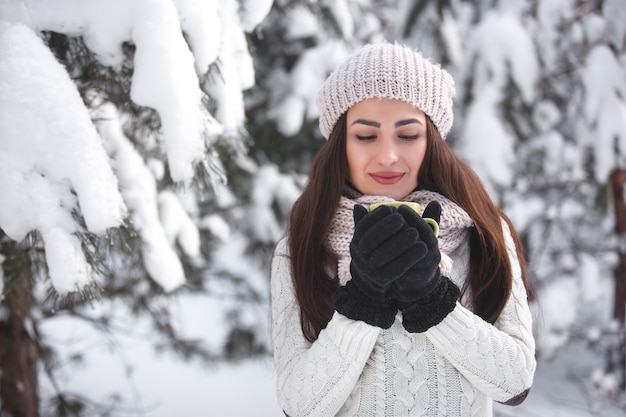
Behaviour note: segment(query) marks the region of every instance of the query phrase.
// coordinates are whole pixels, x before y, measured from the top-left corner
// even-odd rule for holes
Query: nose
[[[392,137],[386,135],[381,138],[377,158],[380,165],[385,166],[390,166],[394,164],[398,161],[399,157],[399,150],[395,142]]]

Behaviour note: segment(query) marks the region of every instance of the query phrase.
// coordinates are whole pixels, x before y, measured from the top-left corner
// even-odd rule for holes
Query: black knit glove
[[[412,253],[419,252],[417,231],[409,226],[397,209],[389,206],[381,206],[370,213],[362,206],[356,204],[354,211],[355,231],[350,245],[351,261],[350,269],[352,278],[346,285],[338,288],[335,293],[334,300],[336,310],[347,317],[356,320],[360,320],[385,329],[390,327],[395,319],[397,308],[393,296],[392,284],[414,266],[415,258],[407,255]]]
[[[423,219],[430,218],[439,223],[441,208],[438,202],[430,202],[424,211],[423,218],[409,208],[404,206],[399,207],[398,212],[409,226],[417,231],[420,249],[412,255],[418,260],[413,267],[393,283],[394,297],[400,310],[403,314],[403,325],[407,331],[414,333],[420,333],[441,322],[455,307],[460,294],[458,287],[446,277],[441,277],[439,266],[441,255],[438,247],[438,243],[431,226]]]

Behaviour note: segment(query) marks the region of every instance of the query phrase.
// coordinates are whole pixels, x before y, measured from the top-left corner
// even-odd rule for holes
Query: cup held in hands
[[[368,206],[368,211],[371,212],[377,208],[384,205],[391,206],[397,208],[404,205],[409,207],[415,211],[419,215],[421,215],[421,209],[420,204],[413,202],[390,201],[392,202],[384,202],[372,204]],[[439,227],[438,222],[434,219],[428,217],[423,219],[426,223],[430,225],[436,238],[439,234]]]

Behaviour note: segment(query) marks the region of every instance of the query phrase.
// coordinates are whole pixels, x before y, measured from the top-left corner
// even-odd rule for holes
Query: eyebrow
[[[379,128],[381,127],[381,124],[378,122],[373,121],[365,119],[357,119],[351,124],[353,125],[357,124],[361,124],[369,126],[371,126]]]
[[[421,124],[423,123],[419,120],[414,118],[412,118],[410,119],[401,120],[395,123],[395,127],[405,126],[406,125],[414,123]]]
[[[378,122],[365,119],[357,119],[351,124],[353,125],[357,124],[361,124],[378,128],[382,127],[380,126],[382,125]],[[398,121],[395,123],[395,127],[399,127],[414,123],[421,124],[423,123],[417,119],[413,118],[409,119],[406,119]]]

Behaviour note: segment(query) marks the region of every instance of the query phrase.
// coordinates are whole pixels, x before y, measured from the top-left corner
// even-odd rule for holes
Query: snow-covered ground
[[[186,362],[169,351],[155,350],[155,336],[147,319],[135,317],[122,306],[94,302],[92,314],[114,312],[112,320],[117,331],[115,335],[95,330],[88,322],[68,317],[62,313],[42,324],[39,330],[53,344],[66,366],[58,369],[61,390],[85,396],[95,403],[114,409],[121,415],[149,417],[194,416],[265,416],[280,415],[274,393],[274,376],[271,357],[247,361],[234,365],[207,365],[196,361]],[[191,296],[182,303],[185,320],[178,329],[190,338],[201,337],[206,341],[208,350],[215,348],[223,341],[224,334],[215,305]],[[40,375],[41,400],[48,399],[54,391],[43,371]]]
[[[246,362],[239,365],[201,371],[193,367],[185,369],[172,363],[162,364],[168,375],[162,385],[153,387],[153,392],[145,393],[146,398],[158,398],[152,404],[156,407],[145,415],[152,417],[169,417],[173,415],[184,415],[188,417],[222,416],[243,417],[255,416],[266,417],[280,417],[282,413],[276,401],[274,386],[275,381],[271,359]],[[570,344],[554,361],[540,362],[533,389],[525,402],[517,407],[495,406],[494,416],[500,417],[623,417],[626,412],[616,404],[591,394],[587,385],[589,375],[601,360],[578,344]],[[160,371],[155,367],[149,371],[137,371],[137,381],[159,378]]]
[[[158,353],[141,320],[134,322],[130,315],[122,314],[132,326],[132,333],[123,339],[107,339],[80,322],[61,317],[47,324],[43,330],[51,337],[56,334],[56,341],[68,357],[78,352],[85,354],[83,365],[67,371],[63,379],[70,390],[81,392],[100,403],[112,405],[115,393],[121,395],[125,404],[119,408],[123,415],[150,417],[184,416],[189,417],[224,416],[235,417],[281,417],[282,413],[276,401],[274,372],[271,357],[245,361],[238,364],[206,366],[196,362],[186,363],[169,353]],[[591,374],[602,366],[602,356],[584,346],[583,341],[572,341],[562,348],[554,360],[540,360],[533,388],[528,398],[520,407],[496,406],[494,416],[501,417],[624,417],[626,408],[592,393],[589,384]],[[195,324],[203,324],[206,333],[220,333],[210,320],[200,319]],[[211,317],[202,313],[198,304],[195,314],[196,318]],[[41,384],[44,390],[50,390],[44,377]]]
[[[590,377],[593,371],[602,365],[602,358],[598,356],[583,346],[582,342],[569,342],[553,360],[539,360],[533,387],[526,401],[517,407],[509,407],[496,405],[494,414],[499,417],[507,417],[511,416],[522,417],[622,417],[626,414],[626,408],[619,408],[618,404],[601,397],[592,394],[589,385]]]
[[[41,322],[39,330],[45,339],[54,345],[60,355],[59,359],[74,364],[59,368],[58,376],[62,382],[61,389],[87,396],[93,401],[110,406],[119,403],[119,415],[150,417],[170,417],[174,416],[197,417],[217,416],[240,417],[279,417],[283,415],[277,403],[275,389],[275,375],[271,357],[244,361],[237,364],[217,364],[208,366],[197,361],[185,362],[169,350],[157,351],[158,341],[148,319],[134,316],[123,303],[109,300],[95,303],[82,313],[87,316],[106,316],[115,330],[114,334],[95,330],[89,322],[69,317],[60,310],[54,318]],[[549,345],[558,350],[551,361],[540,357],[533,387],[526,401],[518,407],[495,406],[494,417],[625,417],[626,398],[621,395],[621,405],[591,393],[592,376],[604,368],[603,352],[598,349],[590,349],[585,338],[572,337],[560,347]],[[190,339],[203,340],[208,350],[219,352],[228,333],[223,321],[224,305],[216,300],[191,294],[187,294],[168,301],[177,318],[170,323],[178,334]],[[42,398],[49,398],[52,388],[42,372],[40,379]],[[269,324],[269,306],[259,305],[254,310],[254,315],[265,316],[261,321]],[[544,315],[543,324],[551,322]],[[556,304],[564,304],[557,299],[552,299]],[[267,328],[258,331],[267,333]]]
[[[153,390],[144,394],[148,411],[145,417],[170,417],[174,416],[197,417],[218,416],[241,417],[280,417],[282,413],[277,403],[274,386],[275,381],[271,358],[264,360],[250,361],[234,366],[229,366],[212,369],[198,369],[198,367],[183,367],[171,362],[165,363],[163,369],[147,364],[146,369],[138,371],[136,377],[139,382],[145,382],[163,380],[163,384],[153,384]],[[167,372],[164,379],[161,372]],[[154,409],[150,410],[152,404]]]

